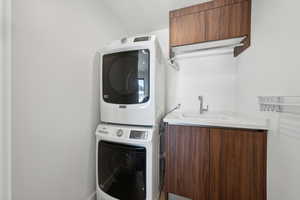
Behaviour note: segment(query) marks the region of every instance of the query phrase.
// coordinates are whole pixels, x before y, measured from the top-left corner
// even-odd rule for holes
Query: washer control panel
[[[99,125],[97,129],[97,135],[105,137],[129,139],[132,140],[151,140],[152,136],[153,130],[152,128],[130,127],[126,126],[106,125]]]

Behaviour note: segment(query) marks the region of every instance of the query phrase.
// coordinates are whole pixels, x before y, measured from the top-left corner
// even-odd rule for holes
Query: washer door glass
[[[99,186],[102,191],[115,198],[122,200],[146,200],[146,150],[144,147],[140,147],[125,145],[103,141],[100,141],[98,147],[98,178]]]
[[[150,84],[149,77],[150,79],[150,53],[148,49],[142,49],[144,50],[139,50],[122,52],[104,55],[103,58],[103,74],[102,78],[103,82],[103,97],[104,101],[108,103],[119,104],[136,104],[145,103],[149,100]]]

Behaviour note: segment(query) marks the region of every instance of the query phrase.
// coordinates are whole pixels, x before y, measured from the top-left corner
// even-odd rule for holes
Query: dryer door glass
[[[102,191],[115,198],[122,200],[146,200],[146,150],[144,147],[140,147],[125,145],[103,141],[100,141],[98,147],[98,180],[99,186]]]
[[[149,100],[150,96],[150,56],[150,52],[147,48],[142,50],[138,50],[121,52],[111,54],[107,54],[103,56],[102,71],[102,76],[103,100],[108,103],[119,104],[138,104],[145,103]]]

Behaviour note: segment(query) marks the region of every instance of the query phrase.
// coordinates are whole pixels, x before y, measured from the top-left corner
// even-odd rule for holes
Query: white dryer
[[[137,37],[127,38],[113,42],[100,51],[101,56],[100,65],[100,99],[101,121],[105,123],[121,124],[126,125],[153,126],[160,120],[165,111],[165,69],[166,63],[159,43],[155,36],[147,36],[145,37]]]
[[[159,137],[158,130],[154,128],[150,128],[129,126],[118,126],[114,125],[100,124],[96,130],[97,141],[97,200],[159,200]]]

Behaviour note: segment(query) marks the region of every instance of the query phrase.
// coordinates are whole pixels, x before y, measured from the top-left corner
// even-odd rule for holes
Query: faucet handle
[[[202,109],[207,112],[209,109],[209,105],[207,105],[206,108]]]

